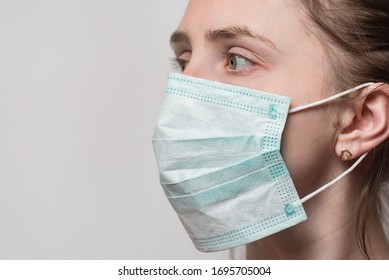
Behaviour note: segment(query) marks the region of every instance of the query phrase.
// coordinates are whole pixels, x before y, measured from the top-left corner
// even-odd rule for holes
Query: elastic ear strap
[[[329,187],[333,185],[343,178],[355,169],[363,159],[367,156],[368,152],[360,156],[360,158],[348,169],[333,180],[323,186],[310,194],[301,199],[301,203],[303,203],[310,199],[316,195],[320,193]]]
[[[296,107],[289,110],[289,114],[290,114],[303,110],[321,105],[328,102],[332,101],[340,97],[351,93],[360,89],[371,85],[375,83],[372,82],[368,82],[360,85],[353,88],[340,93],[334,95],[324,99],[308,104]]]

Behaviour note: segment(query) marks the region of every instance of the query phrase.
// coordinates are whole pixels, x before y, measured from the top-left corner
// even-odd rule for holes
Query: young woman
[[[194,103],[187,108],[183,107],[174,123],[180,123],[174,128],[177,132],[193,115],[200,120],[207,119],[207,130],[216,131],[224,123],[240,122],[235,128],[244,127],[252,121],[233,114],[218,116],[216,112],[223,105],[223,109],[250,108],[251,104],[236,105],[233,100],[221,101],[216,90],[224,90],[220,95],[227,96],[229,91],[248,95],[248,89],[257,90],[261,100],[274,99],[278,96],[290,97],[290,110],[281,137],[281,154],[291,178],[297,194],[302,200],[307,220],[288,224],[283,220],[278,223],[275,217],[261,219],[258,208],[265,207],[261,214],[266,215],[279,201],[270,194],[273,187],[264,193],[259,192],[244,196],[245,191],[237,191],[227,199],[222,198],[225,192],[201,198],[205,191],[201,187],[190,194],[192,201],[182,199],[189,193],[180,193],[178,181],[163,182],[165,177],[161,176],[165,191],[197,247],[203,247],[218,238],[217,244],[222,244],[224,236],[228,236],[228,244],[223,249],[246,243],[246,258],[254,259],[389,259],[389,248],[385,233],[386,185],[389,174],[389,1],[380,0],[262,0],[212,0],[191,0],[181,23],[171,37],[171,44],[183,76],[173,77],[174,81],[183,80],[184,87],[199,86],[199,95],[190,89],[186,99],[192,101],[219,107],[189,116]],[[164,149],[164,155],[175,153],[187,159],[191,157],[185,148],[172,150]],[[294,202],[285,204],[286,217],[298,210],[300,206]],[[342,174],[343,178],[311,198],[310,195]],[[254,214],[258,220],[241,226],[238,230],[234,225]],[[165,105],[161,117],[183,105],[173,102],[171,107]],[[185,130],[182,137],[195,138],[197,126],[190,124],[194,131]],[[216,196],[231,203],[211,207],[208,201],[216,201]],[[262,224],[254,232],[263,231],[256,239],[247,229],[258,223]],[[200,94],[206,88],[215,88],[215,98]],[[196,156],[201,170],[209,167],[203,157]],[[193,176],[198,178],[220,170],[211,165],[213,169]],[[352,89],[349,93],[331,100],[325,98]],[[226,146],[247,145],[242,142],[230,142]],[[166,133],[157,132],[155,138],[168,137]],[[266,222],[276,229],[267,232]],[[231,233],[217,230],[231,227]],[[161,151],[156,148],[157,158],[161,158]],[[170,93],[179,93],[172,85]],[[228,155],[220,155],[219,161],[223,161]],[[256,182],[267,176],[261,173]],[[197,150],[208,144],[203,141]],[[232,236],[242,242],[235,244]],[[231,175],[226,168],[223,176]],[[259,182],[257,189],[265,188]],[[264,185],[271,185],[271,178]],[[163,128],[167,126],[160,122],[159,126]],[[323,104],[314,103],[324,99]],[[214,212],[220,213],[211,219]],[[219,144],[208,151],[219,148]],[[243,157],[236,160],[243,163]],[[189,181],[184,175],[183,182]],[[215,175],[214,181],[221,176]],[[300,106],[312,104],[306,108]],[[268,119],[274,119],[270,113]],[[278,228],[281,223],[286,225]]]

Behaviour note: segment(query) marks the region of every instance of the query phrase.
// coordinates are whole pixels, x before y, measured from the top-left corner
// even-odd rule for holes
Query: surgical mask
[[[289,110],[290,98],[274,94],[186,76],[181,74],[170,74],[153,139],[153,146],[160,173],[160,182],[166,195],[197,249],[204,252],[210,252],[228,249],[255,241],[298,224],[307,219],[302,203],[336,182],[353,170],[366,155],[361,156],[352,167],[335,179],[303,199],[299,198],[296,189],[280,152],[281,138],[288,114],[323,104],[371,84],[365,84],[323,100]]]

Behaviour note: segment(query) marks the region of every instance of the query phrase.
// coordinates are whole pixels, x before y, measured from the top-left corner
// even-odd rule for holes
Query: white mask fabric
[[[164,97],[153,138],[153,146],[160,174],[160,182],[166,195],[197,249],[204,252],[210,252],[228,249],[255,241],[300,223],[307,219],[302,203],[317,193],[333,184],[352,171],[365,155],[348,170],[310,196],[300,199],[280,152],[282,134],[288,114],[316,106],[368,85],[368,83],[330,98],[289,110],[290,98],[283,96],[265,92],[173,73],[169,75]]]

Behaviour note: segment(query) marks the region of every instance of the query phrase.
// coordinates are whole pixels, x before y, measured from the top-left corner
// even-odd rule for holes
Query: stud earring
[[[340,160],[345,161],[349,160],[353,156],[351,152],[348,149],[342,148],[340,156],[339,155]]]

